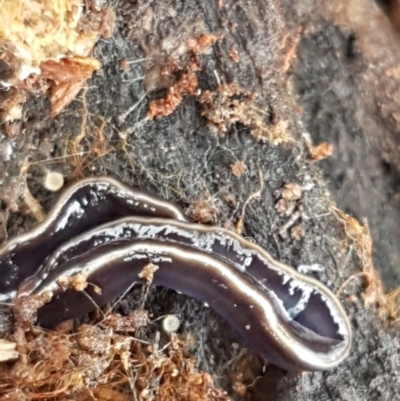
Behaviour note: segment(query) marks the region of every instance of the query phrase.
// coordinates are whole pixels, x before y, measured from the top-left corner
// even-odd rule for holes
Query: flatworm
[[[167,202],[124,185],[110,178],[85,179],[70,187],[59,200],[44,222],[31,231],[15,238],[0,249],[0,269],[3,278],[0,283],[0,294],[5,301],[18,296],[54,291],[55,295],[50,303],[39,309],[38,322],[44,326],[51,327],[66,319],[80,317],[94,309],[93,301],[101,306],[122,294],[135,282],[141,281],[138,275],[149,262],[159,267],[154,276],[154,284],[174,289],[206,303],[229,322],[251,347],[271,362],[287,370],[324,370],[336,366],[347,356],[351,345],[351,332],[350,325],[341,304],[331,291],[317,280],[301,274],[292,268],[273,259],[264,249],[223,228],[189,223],[179,209]],[[62,290],[57,283],[60,277],[73,275],[82,272],[91,284],[86,291],[89,295],[70,289]],[[96,286],[102,290],[100,294],[95,291]]]

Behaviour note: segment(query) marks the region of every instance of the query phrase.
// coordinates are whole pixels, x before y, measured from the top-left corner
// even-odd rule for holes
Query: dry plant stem
[[[139,99],[136,103],[131,106],[125,111],[121,113],[117,116],[117,120],[120,126],[123,122],[124,122],[128,115],[132,113],[142,102],[146,97],[148,93],[144,93]]]
[[[262,172],[260,168],[259,168],[260,188],[257,192],[250,194],[243,206],[241,216],[236,225],[235,229],[235,233],[239,234],[240,235],[242,231],[243,227],[244,219],[246,208],[250,201],[256,197],[260,197],[264,187],[264,184]]]
[[[295,211],[297,212],[294,212],[284,225],[280,228],[279,233],[281,237],[286,237],[287,235],[287,230],[296,223],[296,221],[300,219],[301,215],[300,211]]]
[[[355,250],[361,262],[362,272],[350,277],[341,287],[339,291],[342,291],[345,285],[351,281],[351,277],[364,276],[366,280],[366,287],[363,294],[364,301],[366,306],[374,304],[378,306],[380,315],[383,316],[387,315],[388,311],[387,306],[387,297],[384,293],[383,286],[378,273],[373,266],[372,257],[372,241],[367,222],[362,225],[355,219],[345,213],[332,204],[331,209],[340,222],[344,225],[346,236],[353,242]]]
[[[387,308],[389,316],[392,319],[393,323],[399,323],[400,321],[400,287],[399,287],[389,292],[386,296],[387,304]]]
[[[24,179],[24,183],[23,198],[25,203],[28,207],[32,214],[38,222],[40,222],[44,220],[45,216],[42,208],[38,201],[34,198],[29,190],[26,180],[27,172],[29,167],[29,163],[24,163],[21,168],[20,170],[20,174],[23,178]]]

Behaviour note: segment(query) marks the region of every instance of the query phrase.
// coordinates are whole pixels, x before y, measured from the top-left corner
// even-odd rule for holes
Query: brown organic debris
[[[261,108],[257,106],[257,95],[235,83],[219,85],[214,91],[205,91],[200,95],[199,100],[202,107],[202,115],[206,117],[211,124],[216,127],[219,133],[225,133],[233,126],[239,123],[250,128],[252,134],[257,140],[270,142],[274,145],[291,141],[291,137],[287,130],[287,123],[283,121],[279,121],[271,124],[267,123],[265,113]]]
[[[286,183],[280,193],[280,198],[276,204],[275,209],[279,214],[283,214],[286,216],[291,216],[294,212],[297,206],[298,202],[297,201],[301,198],[302,194],[304,188],[298,184],[294,183]]]
[[[102,330],[101,328],[97,326],[84,324],[80,326],[78,330],[77,341],[78,345],[83,349],[93,354],[102,355],[100,354],[108,353],[111,346],[111,332]]]
[[[50,292],[45,292],[39,295],[32,295],[25,297],[17,297],[14,302],[12,306],[12,311],[14,315],[15,319],[19,326],[24,327],[31,327],[35,322],[38,309],[52,300],[53,294]]]
[[[73,289],[77,291],[83,291],[88,285],[87,279],[86,275],[82,274],[83,273],[79,273],[71,276],[62,276],[57,280],[57,284],[64,290],[69,289]]]
[[[282,199],[289,200],[297,200],[301,198],[303,190],[303,187],[295,183],[287,183],[285,185],[281,195]]]
[[[147,118],[150,119],[162,117],[172,114],[182,101],[184,96],[194,94],[198,84],[196,73],[200,68],[196,62],[191,62],[188,67],[175,84],[170,87],[165,98],[152,100],[149,105],[149,109],[147,114]]]
[[[217,214],[216,208],[209,201],[205,200],[193,200],[190,205],[186,212],[186,213],[190,219],[196,222],[203,223],[208,223],[213,222]]]
[[[313,145],[309,134],[303,134],[309,154],[311,159],[315,161],[319,161],[324,159],[332,155],[333,153],[333,146],[327,142],[324,142],[316,146]]]
[[[235,63],[239,63],[240,61],[240,57],[236,47],[236,45],[232,45],[230,49],[229,54],[230,57]]]
[[[229,401],[225,392],[215,387],[209,374],[197,371],[195,361],[186,350],[186,343],[175,336],[164,346],[157,335],[151,340],[137,340],[131,334],[135,331],[133,326],[141,327],[147,323],[147,314],[143,311],[134,311],[128,316],[111,315],[99,324],[83,324],[75,333],[72,326],[62,331],[50,331],[35,327],[27,330],[17,322],[14,332],[10,333],[12,349],[18,349],[19,358],[15,363],[0,364],[0,400],[31,400],[64,401],[71,399],[78,401],[127,401],[133,399],[139,401],[158,400],[173,401],[177,400],[200,401]]]
[[[378,273],[373,266],[372,253],[372,239],[369,232],[369,228],[366,220],[362,226],[357,220],[340,210],[332,204],[331,209],[333,212],[344,226],[347,237],[352,241],[355,250],[361,262],[362,272],[352,276],[343,284],[339,291],[340,292],[347,284],[351,280],[361,275],[365,278],[365,288],[363,294],[364,302],[366,306],[376,305],[379,309],[380,314],[387,314],[387,297],[385,296],[382,283]]]
[[[164,98],[152,100],[149,105],[149,109],[147,115],[148,119],[158,118],[167,116],[173,113],[182,101],[184,96],[189,95],[193,95],[197,89],[198,83],[196,72],[201,70],[200,62],[197,56],[208,52],[213,44],[218,40],[217,36],[209,34],[203,34],[198,37],[192,37],[186,40],[186,48],[190,55],[190,59],[186,66],[179,67],[173,59],[167,59],[163,66],[158,65],[154,65],[147,74],[145,82],[145,86],[147,90],[151,90],[155,87],[159,88],[163,86],[161,82],[169,83],[175,81],[173,85],[168,85],[167,95]],[[157,86],[152,81],[160,81]]]
[[[64,58],[57,62],[52,60],[41,63],[40,67],[42,78],[47,78],[53,82],[50,98],[52,109],[52,115],[53,117],[73,101],[78,93],[84,86],[86,82],[96,70],[100,69],[100,61],[90,58],[74,57],[72,58]]]
[[[301,225],[295,225],[290,231],[290,235],[293,240],[295,241],[299,241],[303,238],[305,237],[305,230],[303,226]]]
[[[199,100],[203,110],[202,115],[206,117],[210,123],[214,125],[218,130],[219,132],[224,133],[228,130],[228,128],[237,123],[241,123],[244,125],[250,126],[252,121],[252,112],[250,111],[255,101],[256,95],[237,84],[233,83],[231,84],[223,84],[217,87],[216,91],[204,91],[199,98]]]
[[[275,208],[275,210],[280,214],[284,214],[287,216],[291,215],[294,211],[296,207],[296,203],[282,198],[276,203]]]
[[[196,38],[189,38],[186,43],[188,48],[193,54],[197,55],[207,53],[215,42],[217,42],[218,38],[217,36],[210,34],[203,34]]]
[[[20,91],[15,88],[9,88],[8,95],[4,101],[0,103],[1,117],[1,122],[12,122],[21,119],[22,115],[22,111],[23,105],[26,101],[26,97],[24,93]]]
[[[118,314],[113,314],[109,315],[102,321],[102,325],[112,328],[116,332],[124,332],[129,333],[134,332],[141,327],[148,325],[150,321],[148,312],[145,310],[137,310],[132,312],[127,316],[122,316]]]

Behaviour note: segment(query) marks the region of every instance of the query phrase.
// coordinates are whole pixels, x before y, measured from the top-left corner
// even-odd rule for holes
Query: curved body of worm
[[[351,345],[351,328],[341,304],[331,291],[317,280],[300,274],[292,268],[273,259],[264,249],[223,228],[188,223],[181,211],[170,203],[126,186],[110,178],[101,177],[85,179],[71,186],[58,201],[46,219],[36,228],[12,240],[0,249],[0,295],[6,302],[17,296],[53,291],[55,295],[51,302],[39,309],[38,322],[50,328],[64,319],[80,317],[94,309],[93,301],[100,306],[121,295],[136,281],[141,281],[138,275],[147,264],[152,263],[158,266],[153,279],[154,284],[174,289],[206,303],[227,320],[252,347],[271,362],[287,370],[322,370],[334,367],[346,357]],[[82,272],[91,284],[86,290],[88,294],[70,289],[64,290],[58,284],[59,278]]]

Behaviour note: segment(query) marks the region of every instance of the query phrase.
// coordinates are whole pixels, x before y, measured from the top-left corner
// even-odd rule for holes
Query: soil
[[[95,74],[75,101],[57,117],[51,119],[48,99],[30,97],[25,107],[23,120],[0,130],[0,197],[3,203],[4,236],[12,236],[33,226],[35,222],[21,196],[26,178],[32,194],[47,211],[58,195],[45,190],[41,183],[45,168],[62,172],[68,182],[83,176],[106,174],[174,202],[187,211],[202,200],[214,210],[211,222],[233,229],[250,195],[262,189],[260,197],[253,198],[246,207],[242,234],[258,243],[278,259],[295,267],[317,263],[325,268],[315,276],[336,292],[351,275],[360,272],[360,262],[346,236],[342,225],[331,211],[330,202],[335,199],[338,207],[360,219],[367,217],[375,246],[374,262],[388,290],[400,284],[400,273],[395,270],[399,263],[400,251],[396,246],[399,235],[399,193],[398,124],[393,116],[396,111],[394,102],[384,103],[387,97],[381,88],[395,89],[393,81],[382,86],[372,79],[378,75],[383,82],[384,65],[373,70],[373,59],[364,42],[358,42],[361,27],[350,20],[338,25],[338,14],[318,3],[312,6],[305,0],[296,3],[252,0],[186,2],[177,0],[159,2],[123,0],[116,7],[118,22],[112,38],[99,41],[92,54],[102,62],[102,70]],[[185,296],[154,287],[146,304],[155,317],[172,312],[181,314],[183,333],[192,333],[198,346],[193,349],[199,368],[212,372],[217,384],[223,386],[235,399],[258,400],[400,400],[400,344],[395,325],[379,317],[376,309],[364,307],[362,296],[364,281],[360,278],[350,281],[341,292],[341,298],[351,320],[354,332],[354,343],[349,359],[330,372],[306,373],[288,373],[267,364],[245,348],[232,346],[232,342],[246,344],[212,311]],[[167,65],[173,52],[180,53],[179,44],[189,38],[208,33],[220,37],[207,54],[198,55],[202,71],[198,72],[199,90],[215,90],[220,83],[238,83],[258,95],[256,107],[263,112],[265,126],[271,131],[282,125],[294,140],[276,145],[255,139],[248,126],[238,123],[228,127],[224,135],[220,134],[203,115],[197,94],[188,95],[171,115],[149,121],[146,117],[149,100],[164,97],[169,84],[160,73],[160,66]],[[286,230],[281,229],[291,217],[275,210],[284,184],[295,183],[305,188],[294,206],[301,216]],[[307,130],[315,143],[327,141],[334,145],[334,155],[318,164],[310,160],[302,134]],[[233,391],[239,368],[247,374],[243,381],[248,388],[244,395]],[[240,160],[247,166],[241,176],[233,175],[231,165]],[[393,39],[389,46],[397,46],[390,22],[383,16],[381,21]],[[190,56],[187,52],[179,56],[178,70],[184,71]],[[133,294],[120,308],[135,304]],[[128,60],[129,69],[121,68],[121,60]],[[289,58],[294,47],[298,58]],[[288,60],[292,63],[289,71],[285,66]]]

